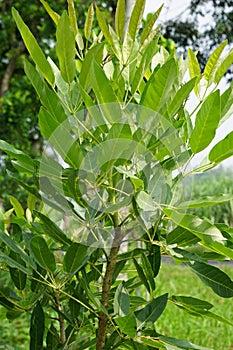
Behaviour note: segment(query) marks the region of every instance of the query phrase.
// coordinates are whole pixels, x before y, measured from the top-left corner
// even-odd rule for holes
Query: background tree
[[[226,39],[228,39],[229,44],[232,44],[233,38],[233,4],[231,0],[221,1],[223,0],[191,0],[186,10],[180,15],[164,23],[163,28],[163,33],[166,38],[172,38],[177,45],[177,49],[179,53],[186,53],[189,47],[198,52],[198,59],[202,68],[203,68],[207,60],[210,51]],[[232,67],[229,73],[229,78],[232,77],[233,72]]]

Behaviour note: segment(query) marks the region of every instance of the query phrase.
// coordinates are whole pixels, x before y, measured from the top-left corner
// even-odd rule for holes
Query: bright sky
[[[169,19],[173,19],[181,16],[187,7],[189,6],[190,0],[146,0],[145,16],[148,13],[154,13],[163,3],[164,6],[160,16],[161,22]],[[229,132],[233,130],[233,107],[231,108],[232,114],[230,118],[219,128],[214,139],[211,143],[207,149],[209,151],[215,144],[226,136]],[[198,154],[195,159],[195,163],[200,163],[207,154],[206,150]],[[233,171],[233,156],[231,158],[221,163],[223,165],[232,169]],[[227,87],[223,82],[220,87],[221,92],[225,91]],[[207,19],[204,17],[203,21]],[[192,100],[191,103],[192,106]],[[193,103],[194,105],[194,100]]]

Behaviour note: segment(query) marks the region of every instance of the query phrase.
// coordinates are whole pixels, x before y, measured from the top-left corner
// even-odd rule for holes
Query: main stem
[[[121,233],[120,228],[115,228],[116,232],[115,231],[115,236],[110,253],[108,257],[106,269],[105,274],[103,279],[102,292],[102,296],[101,301],[106,310],[108,310],[109,305],[110,293],[114,271],[116,265],[118,252],[119,252],[121,241]],[[105,345],[106,339],[106,334],[108,318],[108,315],[101,311],[99,316],[99,320],[96,345],[96,350],[103,350]]]

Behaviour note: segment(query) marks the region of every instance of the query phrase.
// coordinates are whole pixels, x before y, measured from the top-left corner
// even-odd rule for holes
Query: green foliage
[[[39,113],[39,124],[42,135],[47,139],[48,146],[38,162],[4,141],[0,141],[0,148],[10,156],[14,179],[22,173],[31,179],[32,186],[23,185],[29,192],[28,205],[25,209],[15,197],[9,196],[12,208],[2,215],[0,261],[2,269],[9,271],[10,287],[1,289],[0,303],[11,313],[22,312],[30,314],[30,349],[97,349],[172,349],[206,349],[200,346],[159,331],[157,326],[171,299],[197,316],[204,315],[211,305],[191,295],[170,296],[168,290],[162,293],[157,287],[157,279],[160,274],[161,256],[168,255],[178,262],[187,264],[206,286],[225,299],[233,296],[233,283],[230,277],[220,269],[209,264],[210,257],[219,260],[232,259],[232,228],[189,213],[190,208],[221,203],[230,199],[232,195],[192,199],[192,192],[184,198],[184,180],[193,174],[203,172],[217,165],[219,158],[211,156],[217,151],[212,149],[206,163],[188,173],[187,168],[192,156],[208,146],[220,124],[221,102],[224,98],[215,85],[208,89],[213,80],[214,73],[221,62],[216,52],[210,56],[205,75],[201,78],[193,53],[186,61],[178,60],[175,52],[169,52],[158,44],[158,37],[147,32],[158,16],[160,9],[140,38],[140,25],[145,1],[137,0],[126,33],[122,34],[123,26],[119,18],[119,9],[125,6],[120,0],[116,15],[117,33],[108,24],[104,15],[97,6],[88,10],[83,34],[75,20],[74,3],[68,0],[68,11],[58,16],[42,1],[56,26],[56,57],[48,60],[32,34],[14,8],[14,17],[35,65],[25,61],[25,72],[37,93],[42,106]],[[199,100],[192,111],[187,111],[186,101],[195,88],[198,92]],[[94,9],[100,29],[97,38],[91,26],[94,22]],[[226,155],[230,155],[228,142],[222,141],[221,148]],[[207,312],[207,317],[213,317],[230,325],[230,321]],[[188,65],[191,71],[190,80],[185,81]],[[195,125],[191,121],[194,114],[196,118]]]

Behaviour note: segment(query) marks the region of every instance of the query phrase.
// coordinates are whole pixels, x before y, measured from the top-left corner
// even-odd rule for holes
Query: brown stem
[[[110,253],[108,257],[106,269],[105,274],[103,280],[102,292],[102,296],[101,300],[102,304],[105,308],[107,310],[109,306],[110,292],[115,267],[117,260],[117,256],[119,251],[122,238],[121,235],[121,228],[115,228],[115,236]],[[105,345],[106,339],[106,334],[108,318],[108,315],[101,311],[99,316],[99,320],[96,345],[96,350],[103,350]]]
[[[60,343],[63,344],[66,342],[65,326],[64,319],[61,313],[62,313],[62,309],[60,304],[59,297],[57,292],[55,292],[54,298],[56,307],[58,310],[58,314],[60,330]]]

